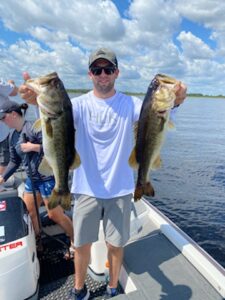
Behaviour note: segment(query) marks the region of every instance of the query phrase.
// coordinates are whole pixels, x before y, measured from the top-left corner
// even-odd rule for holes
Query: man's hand
[[[185,84],[181,83],[180,83],[177,89],[176,94],[176,98],[174,107],[175,106],[177,106],[183,103],[187,95],[186,93],[187,91],[187,86]]]
[[[37,95],[33,90],[29,88],[24,84],[22,84],[19,88],[19,93],[22,99],[23,99],[29,104],[37,105]],[[24,72],[23,75],[23,77],[25,81],[29,79],[30,79],[30,75],[26,72]]]

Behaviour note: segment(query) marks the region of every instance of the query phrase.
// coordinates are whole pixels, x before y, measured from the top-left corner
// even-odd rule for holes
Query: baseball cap
[[[91,53],[91,54],[89,58],[89,69],[91,66],[96,60],[101,59],[105,59],[107,60],[115,66],[118,67],[118,64],[117,59],[115,54],[112,50],[105,48],[100,48]]]
[[[9,113],[13,111],[21,111],[20,105],[16,102],[9,100],[6,101],[0,105],[0,120],[7,114],[5,113]]]

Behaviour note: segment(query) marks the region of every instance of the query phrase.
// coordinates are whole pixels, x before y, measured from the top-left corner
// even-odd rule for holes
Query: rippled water
[[[160,170],[152,172],[151,177],[157,195],[149,201],[161,210],[219,262],[219,263],[225,267],[225,160],[224,156],[225,148],[225,99],[206,99],[189,98],[178,110],[176,116],[176,131],[169,131],[161,153],[163,164]]]
[[[151,173],[151,179],[157,195],[149,200],[191,237],[220,263],[225,267],[225,160],[224,156],[225,148],[225,99],[189,98],[179,108],[175,116],[176,126],[176,130],[169,131],[164,145],[161,152],[162,161],[163,163],[160,169]],[[29,120],[33,118],[34,109],[30,108],[28,115]]]

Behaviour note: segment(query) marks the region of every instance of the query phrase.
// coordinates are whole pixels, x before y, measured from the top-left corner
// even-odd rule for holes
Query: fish
[[[61,80],[56,72],[54,72],[49,74],[25,81],[25,85],[37,93],[37,101],[39,109],[40,117],[33,125],[33,129],[36,131],[42,130],[42,143],[44,155],[42,160],[38,168],[38,172],[47,176],[54,175],[55,181],[55,185],[48,200],[48,208],[53,209],[59,205],[66,210],[70,209],[71,205],[71,195],[68,183],[69,175],[70,170],[77,168],[81,163],[79,155],[75,148],[75,132],[72,109],[72,104]]]
[[[151,170],[155,170],[161,167],[160,151],[164,142],[167,129],[175,126],[170,121],[170,112],[174,105],[176,97],[176,92],[181,82],[176,79],[164,74],[156,74],[148,88],[142,104],[140,115],[135,127],[135,144],[133,149],[129,158],[129,165],[133,168],[137,170],[137,174],[136,185],[134,193],[134,201],[137,201],[141,199],[143,195],[155,197],[155,192],[150,180],[150,174]]]

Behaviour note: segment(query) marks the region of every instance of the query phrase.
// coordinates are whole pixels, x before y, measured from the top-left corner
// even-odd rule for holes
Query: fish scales
[[[137,169],[137,176],[136,187],[134,193],[134,200],[138,201],[143,195],[152,196],[156,195],[154,189],[149,179],[150,170],[158,169],[161,165],[160,152],[165,137],[165,133],[169,119],[170,110],[174,105],[176,97],[175,93],[180,82],[173,78],[165,75],[158,74],[154,78],[149,86],[143,102],[137,127],[136,132],[136,143],[129,159],[129,162],[131,166]]]
[[[71,102],[62,82],[56,73],[52,73],[35,79],[28,79],[25,84],[36,92],[40,115],[40,119],[34,125],[35,130],[42,130],[43,149],[44,155],[43,159],[39,167],[39,172],[46,175],[50,175],[53,174],[55,179],[55,185],[48,202],[49,209],[53,209],[60,204],[64,209],[69,209],[71,204],[71,197],[68,184],[69,170],[78,167],[80,164],[80,159],[75,148],[75,130],[74,126]]]

